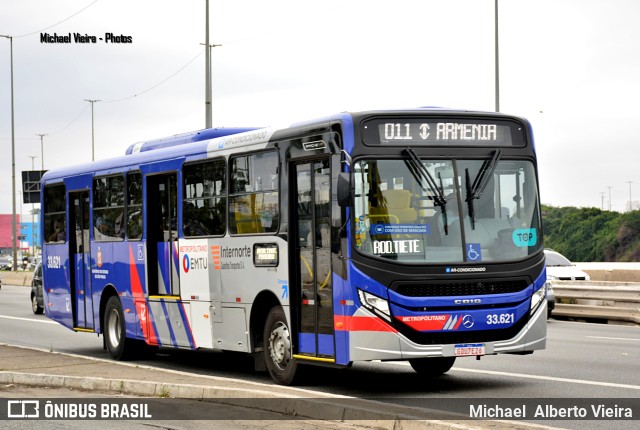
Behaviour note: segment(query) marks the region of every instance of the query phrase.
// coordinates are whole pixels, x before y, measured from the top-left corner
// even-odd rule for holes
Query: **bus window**
[[[183,172],[184,186],[183,193],[184,197],[183,206],[183,231],[185,237],[224,235],[226,231],[226,163],[222,159],[200,163],[184,165]]]
[[[127,236],[129,240],[140,240],[142,237],[143,224],[142,211],[142,176],[140,172],[132,172],[127,174]]]
[[[124,215],[124,178],[122,175],[96,178],[95,177],[93,187],[93,208],[94,238],[98,241],[120,241],[124,239],[125,227],[123,223]]]
[[[47,243],[64,243],[66,239],[66,225],[65,208],[66,204],[65,191],[65,186],[61,183],[60,185],[46,186],[44,192],[44,238]]]
[[[231,158],[231,176],[229,213],[230,227],[230,234],[241,234],[272,233],[278,231],[279,216],[278,193],[278,157],[276,152],[269,152]]]

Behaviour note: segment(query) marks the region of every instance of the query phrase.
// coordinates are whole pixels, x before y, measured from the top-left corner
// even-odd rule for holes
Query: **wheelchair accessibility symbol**
[[[480,261],[482,260],[481,251],[481,247],[479,243],[467,243],[466,246],[467,261],[472,262]]]

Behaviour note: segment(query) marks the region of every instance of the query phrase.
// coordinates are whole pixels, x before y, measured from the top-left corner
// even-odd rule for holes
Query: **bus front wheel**
[[[430,377],[440,376],[450,370],[454,363],[456,358],[454,357],[435,357],[433,358],[428,358],[410,359],[409,362],[412,367],[418,374]]]
[[[106,305],[104,317],[104,322],[103,326],[104,330],[105,342],[109,355],[116,360],[124,360],[128,359],[132,352],[132,348],[131,341],[127,341],[124,314],[120,299],[116,296],[111,296]]]
[[[266,366],[272,379],[277,383],[283,385],[288,385],[292,383],[296,374],[297,367],[297,363],[292,354],[291,333],[289,329],[284,311],[281,306],[276,306],[269,311],[264,328],[263,336],[264,342],[264,354]]]

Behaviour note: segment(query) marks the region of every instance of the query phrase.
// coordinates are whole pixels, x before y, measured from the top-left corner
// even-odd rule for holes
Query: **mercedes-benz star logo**
[[[465,328],[469,329],[473,327],[474,325],[474,320],[472,316],[468,314],[464,316],[462,320],[462,324]]]

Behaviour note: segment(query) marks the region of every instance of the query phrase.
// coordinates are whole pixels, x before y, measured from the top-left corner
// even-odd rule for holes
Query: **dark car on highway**
[[[35,269],[31,285],[31,295],[30,293],[32,308],[34,314],[42,314],[44,310],[43,287],[42,267],[42,263],[38,263]]]

